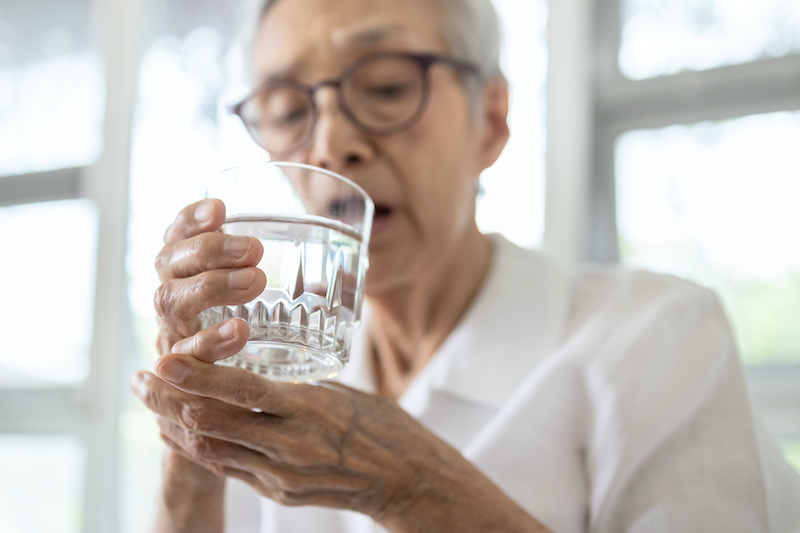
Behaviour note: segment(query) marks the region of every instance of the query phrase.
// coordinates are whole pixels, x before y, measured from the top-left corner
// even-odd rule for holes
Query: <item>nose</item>
[[[336,172],[341,172],[354,166],[359,166],[367,163],[375,156],[374,148],[367,135],[349,120],[339,105],[336,89],[332,87],[323,87],[315,95],[318,116],[312,135],[308,163]]]

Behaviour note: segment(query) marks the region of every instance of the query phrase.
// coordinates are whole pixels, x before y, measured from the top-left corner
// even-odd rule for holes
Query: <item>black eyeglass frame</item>
[[[336,79],[323,80],[311,86],[290,79],[269,81],[229,108],[229,112],[238,116],[256,143],[267,151],[271,150],[259,141],[259,137],[242,114],[243,107],[252,99],[275,88],[288,87],[305,93],[310,104],[311,116],[308,129],[291,148],[286,148],[280,152],[289,152],[303,145],[310,137],[318,120],[319,112],[314,99],[315,92],[324,87],[333,87],[336,91],[338,105],[343,114],[355,125],[365,133],[380,135],[388,135],[400,132],[409,128],[419,120],[427,107],[430,96],[430,82],[429,69],[436,64],[445,64],[474,75],[479,75],[479,69],[472,63],[449,56],[431,53],[387,52],[382,52],[365,56],[348,65]],[[422,79],[422,96],[417,110],[407,120],[387,128],[375,128],[365,124],[358,119],[349,107],[345,99],[342,85],[357,70],[367,63],[388,58],[395,58],[413,60],[420,68]]]

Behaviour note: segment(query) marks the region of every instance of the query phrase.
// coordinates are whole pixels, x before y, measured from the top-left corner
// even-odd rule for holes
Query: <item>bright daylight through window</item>
[[[744,360],[749,364],[800,364],[800,336],[797,329],[800,312],[800,247],[796,246],[800,221],[796,201],[800,196],[800,161],[797,157],[797,141],[800,137],[800,112],[753,116],[717,123],[703,123],[691,126],[675,126],[659,130],[631,132],[622,137],[617,146],[619,232],[622,259],[629,264],[687,277],[716,290],[720,293],[734,324]]]

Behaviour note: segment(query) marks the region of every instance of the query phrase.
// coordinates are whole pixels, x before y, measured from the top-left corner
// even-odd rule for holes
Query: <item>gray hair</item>
[[[500,64],[501,42],[502,38],[499,18],[492,0],[439,0],[443,8],[443,30],[449,53],[460,59],[468,61],[478,67],[479,77],[482,82],[493,80],[506,80]],[[255,25],[256,27],[278,0],[255,0]],[[417,0],[426,2],[431,0]]]

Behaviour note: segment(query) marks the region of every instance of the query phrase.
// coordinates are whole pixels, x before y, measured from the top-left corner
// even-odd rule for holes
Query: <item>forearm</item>
[[[393,533],[417,533],[435,531],[457,531],[461,533],[493,532],[500,531],[518,533],[547,533],[551,531],[530,515],[468,461],[460,457],[460,464],[441,465],[423,470],[424,474],[412,495],[398,503],[394,509],[388,510],[387,516],[380,522]]]
[[[171,450],[166,450],[163,462],[163,475],[162,488],[153,533],[222,533],[224,528],[224,498],[225,482],[224,477],[219,476],[185,458]]]

